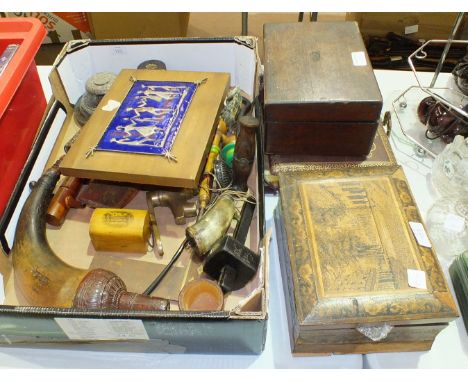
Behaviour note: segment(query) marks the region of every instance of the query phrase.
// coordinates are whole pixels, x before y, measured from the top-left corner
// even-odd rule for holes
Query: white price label
[[[356,52],[352,52],[351,54],[354,67],[355,66],[366,66],[367,64],[367,62],[365,54],[363,51],[360,51]]]
[[[150,340],[141,320],[109,319],[92,319],[70,318],[55,318],[55,320],[67,336],[72,340],[94,341],[109,340]]]
[[[417,222],[409,222],[410,226],[415,237],[419,245],[430,248],[432,247],[426,232],[423,225],[421,223]]]
[[[426,274],[424,271],[411,269],[407,269],[408,285],[411,287],[421,289],[427,289],[426,278]]]
[[[465,223],[464,219],[460,216],[453,214],[449,213],[444,223],[444,228],[447,230],[452,231],[456,233],[460,233],[464,231],[465,227]]]
[[[105,111],[112,111],[119,107],[120,107],[121,103],[115,100],[108,100],[107,104],[102,107],[102,110]]]
[[[419,29],[419,26],[417,25],[413,25],[405,27],[405,34],[410,34],[417,33]]]

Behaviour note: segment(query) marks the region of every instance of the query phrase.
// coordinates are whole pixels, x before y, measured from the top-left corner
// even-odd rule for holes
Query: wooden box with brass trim
[[[420,351],[430,349],[436,335],[447,326],[448,322],[457,317],[457,309],[436,257],[431,248],[419,245],[408,222],[422,223],[402,169],[398,166],[364,168],[338,168],[296,173],[280,173],[280,206],[274,211],[292,352],[296,354],[332,354],[401,351]],[[411,270],[423,272],[427,288],[412,288]]]

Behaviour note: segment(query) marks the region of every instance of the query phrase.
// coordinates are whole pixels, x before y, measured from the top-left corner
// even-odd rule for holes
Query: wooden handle
[[[233,160],[233,182],[232,186],[234,190],[247,191],[247,180],[250,174],[253,165],[255,154],[255,135],[259,125],[259,120],[251,116],[243,116],[239,118],[240,128],[236,143]]]
[[[214,162],[218,155],[220,150],[219,146],[222,136],[227,132],[227,128],[226,124],[223,119],[220,119],[218,126],[217,131],[213,140],[212,147],[205,166],[203,179],[200,184],[199,199],[200,209],[204,210],[210,200],[211,194],[209,190],[211,187],[211,177],[209,174],[213,172]]]
[[[61,226],[70,208],[81,208],[82,204],[75,200],[81,186],[81,181],[79,178],[71,177],[66,177],[62,182],[50,203],[46,215],[46,222],[54,226]]]

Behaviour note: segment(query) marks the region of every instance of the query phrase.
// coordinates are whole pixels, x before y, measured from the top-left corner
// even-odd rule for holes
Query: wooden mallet
[[[257,271],[260,259],[259,255],[248,248],[244,245],[251,223],[256,204],[253,200],[245,201],[242,209],[241,216],[236,226],[233,236],[226,235],[217,241],[207,256],[204,263],[204,272],[216,280],[225,293],[242,288],[249,281],[253,278]]]

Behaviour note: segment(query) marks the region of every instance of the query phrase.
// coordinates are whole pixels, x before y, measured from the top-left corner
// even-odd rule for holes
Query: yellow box
[[[150,233],[149,224],[149,213],[145,210],[121,209],[97,208],[93,213],[90,221],[89,230],[89,234],[94,248],[98,251],[123,252],[146,253],[148,246],[148,241]]]

